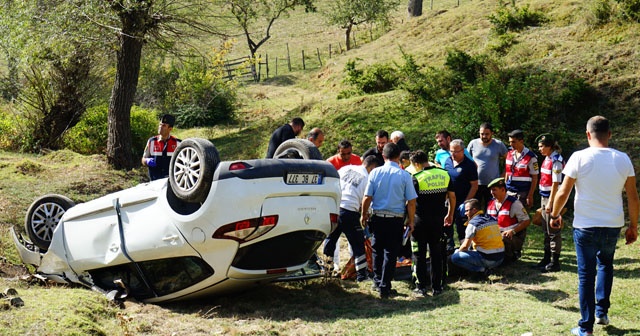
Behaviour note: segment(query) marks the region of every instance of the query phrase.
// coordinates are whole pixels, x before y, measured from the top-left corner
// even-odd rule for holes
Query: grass
[[[0,335],[209,335],[214,334],[251,335],[353,335],[376,334],[437,335],[540,335],[567,334],[579,318],[575,257],[569,228],[565,229],[562,272],[542,275],[528,268],[542,256],[542,233],[535,227],[530,229],[523,260],[508,268],[502,268],[485,283],[452,278],[449,289],[437,298],[413,298],[408,282],[393,282],[401,295],[384,303],[374,297],[367,284],[335,281],[324,283],[320,280],[274,284],[236,295],[209,298],[201,301],[156,305],[126,302],[123,308],[111,305],[99,294],[86,289],[30,284],[5,275],[0,278],[0,286],[17,288],[25,302],[25,307],[6,310],[0,314]],[[416,108],[404,93],[397,91],[339,100],[336,94],[345,89],[343,69],[347,60],[359,58],[361,64],[400,61],[400,47],[424,65],[441,67],[448,49],[457,48],[472,54],[493,53],[490,47],[497,42],[486,17],[496,9],[495,1],[462,1],[459,8],[455,0],[434,2],[435,10],[430,10],[426,1],[423,17],[407,19],[404,10],[397,11],[392,30],[372,42],[358,41],[357,48],[323,61],[323,68],[280,73],[278,77],[242,87],[238,123],[203,129],[176,129],[175,134],[182,138],[198,136],[212,140],[224,160],[264,157],[270,132],[294,116],[303,116],[309,127],[322,127],[328,136],[321,150],[324,157],[334,154],[337,142],[348,137],[354,145],[354,152],[360,154],[373,144],[374,132],[380,128],[404,131],[411,147],[429,150],[434,144],[433,135],[438,129],[449,128],[456,122],[445,115],[432,115]],[[528,64],[550,69],[573,71],[584,76],[613,100],[605,111],[614,124],[613,146],[628,152],[638,167],[640,149],[637,89],[640,85],[640,60],[636,46],[640,36],[638,25],[614,22],[595,28],[587,24],[588,4],[577,2],[530,0],[516,3],[546,12],[552,21],[542,27],[525,30],[514,35],[515,43],[499,57],[504,66]],[[83,156],[65,150],[40,156],[0,152],[0,254],[15,264],[19,261],[8,233],[9,226],[22,227],[25,211],[33,199],[47,193],[62,193],[79,202],[132,186],[144,180],[144,170],[125,172],[109,170],[103,155]],[[595,333],[610,335],[640,335],[637,319],[640,300],[636,290],[640,264],[636,245],[626,246],[621,241],[616,256],[616,268],[609,327],[596,326]],[[342,41],[342,32],[336,27],[326,27],[318,14],[308,15],[296,10],[289,18],[276,22],[271,39],[260,52],[281,56],[288,42],[294,56],[300,49],[311,50]],[[356,36],[368,39],[366,26]],[[236,51],[242,55],[243,43],[239,41]]]

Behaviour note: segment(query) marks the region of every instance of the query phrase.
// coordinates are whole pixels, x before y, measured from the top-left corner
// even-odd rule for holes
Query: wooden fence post
[[[302,50],[302,58],[303,70],[306,70],[305,59],[304,54],[304,50]]]
[[[291,72],[292,71],[291,66],[291,61],[289,47],[288,43],[286,43],[287,53],[288,66],[288,70]]]
[[[265,62],[266,66],[266,77],[268,80],[269,76],[269,65],[268,54],[266,54],[265,58],[266,64]]]
[[[320,68],[321,67],[323,66],[320,55],[319,48],[317,48],[316,47],[318,60],[320,64]]]
[[[275,76],[278,76],[278,57],[276,57],[275,62]]]
[[[333,57],[332,56],[332,48],[331,50],[332,46],[333,45],[329,44],[329,58]]]
[[[341,42],[339,42],[339,53],[342,54],[342,49],[343,51],[341,44]]]

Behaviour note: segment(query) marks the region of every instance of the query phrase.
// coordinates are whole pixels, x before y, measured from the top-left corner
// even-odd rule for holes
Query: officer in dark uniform
[[[149,138],[142,157],[142,165],[148,167],[149,177],[151,181],[168,177],[169,173],[169,167],[172,155],[179,144],[181,140],[171,135],[170,134],[173,128],[175,121],[175,117],[168,114],[166,114],[161,117],[158,128],[158,135]]]

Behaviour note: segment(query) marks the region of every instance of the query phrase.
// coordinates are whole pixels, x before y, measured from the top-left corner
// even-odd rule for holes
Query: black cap
[[[175,117],[172,115],[169,114],[165,114],[161,117],[160,122],[163,123],[167,124],[171,127],[173,127],[175,123]]]

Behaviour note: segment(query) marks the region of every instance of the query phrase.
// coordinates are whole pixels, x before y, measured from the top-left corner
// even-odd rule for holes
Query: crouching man
[[[456,265],[472,272],[476,272],[480,275],[486,274],[487,271],[498,266],[503,262],[505,249],[498,223],[493,217],[484,214],[477,199],[470,199],[464,202],[465,213],[469,219],[466,225],[465,237],[459,249],[457,249],[451,257],[451,262]]]

